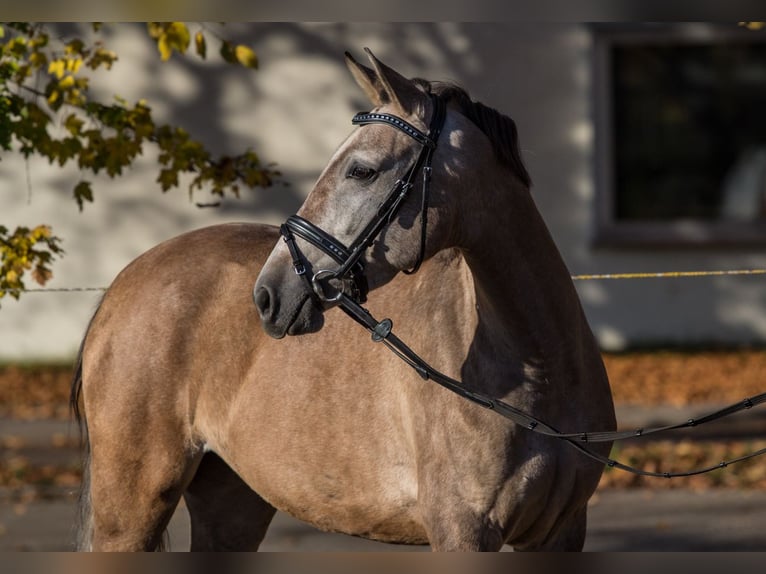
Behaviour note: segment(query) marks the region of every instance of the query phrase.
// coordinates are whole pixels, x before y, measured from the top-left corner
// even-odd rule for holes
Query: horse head
[[[399,271],[415,271],[422,260],[451,244],[451,226],[458,204],[444,199],[451,146],[448,132],[451,128],[443,101],[431,93],[428,82],[407,79],[375,58],[368,49],[372,69],[360,64],[347,53],[346,62],[354,78],[371,101],[373,111],[356,115],[353,123],[360,125],[336,151],[296,216],[291,217],[282,228],[283,241],[274,248],[256,282],[254,296],[265,330],[274,337],[314,332],[323,326],[323,311],[334,305],[341,291],[363,301],[367,291],[388,283]]]

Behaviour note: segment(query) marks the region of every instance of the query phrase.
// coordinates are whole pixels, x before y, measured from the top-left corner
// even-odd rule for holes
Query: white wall
[[[61,171],[35,159],[28,166],[7,153],[0,163],[0,223],[7,225],[49,223],[65,241],[66,257],[57,263],[49,287],[104,286],[134,257],[163,239],[203,225],[235,220],[279,221],[296,209],[339,142],[349,133],[352,113],[368,105],[346,71],[342,53],[348,49],[362,58],[364,45],[405,75],[455,81],[466,87],[474,97],[516,119],[526,162],[534,181],[534,195],[572,273],[766,267],[766,255],[733,251],[711,252],[593,250],[589,243],[594,208],[593,129],[591,118],[591,36],[586,26],[563,24],[254,24],[226,26],[224,34],[254,46],[262,64],[255,74],[220,64],[214,56],[206,63],[176,58],[161,65],[143,30],[137,25],[116,25],[108,42],[122,57],[112,72],[100,75],[97,84],[106,94],[116,92],[131,101],[145,96],[159,118],[182,125],[215,150],[235,152],[252,145],[263,158],[277,162],[291,185],[243,193],[242,201],[226,200],[221,210],[197,209],[182,189],[162,194],[153,180],[155,172],[149,156],[120,180],[99,179],[94,187],[97,200],[80,214],[70,192],[80,175],[76,169]],[[577,285],[593,329],[607,349],[654,342],[690,342],[757,343],[766,340],[766,303],[762,278],[730,278],[583,283]],[[17,302],[5,297],[0,308],[0,360],[65,359],[73,356],[98,298],[98,293],[29,294]],[[204,193],[194,199],[209,201]]]

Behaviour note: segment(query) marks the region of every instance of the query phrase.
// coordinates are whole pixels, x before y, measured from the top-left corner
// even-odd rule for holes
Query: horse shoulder
[[[235,395],[239,380],[248,369],[253,350],[263,336],[251,296],[252,285],[278,234],[275,228],[254,224],[223,224],[192,231],[165,241],[136,258],[116,278],[105,295],[90,325],[83,347],[83,394],[90,419],[100,413],[110,420],[145,421],[156,407],[178,415],[167,418],[189,427],[200,412]],[[215,404],[205,399],[213,390],[219,395]]]

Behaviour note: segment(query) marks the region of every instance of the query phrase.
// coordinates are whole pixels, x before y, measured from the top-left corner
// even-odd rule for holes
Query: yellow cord
[[[641,279],[658,278],[678,278],[697,277],[720,276],[753,275],[766,275],[766,269],[748,269],[744,270],[708,271],[678,271],[664,272],[642,273],[625,273],[603,274],[591,274],[573,275],[572,279],[576,281],[591,280]]]

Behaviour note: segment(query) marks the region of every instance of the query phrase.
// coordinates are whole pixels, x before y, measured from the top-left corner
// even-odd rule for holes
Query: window
[[[597,190],[596,244],[612,246],[682,245],[766,245],[766,32],[749,30],[733,24],[649,25],[638,26],[610,25],[594,27]]]

